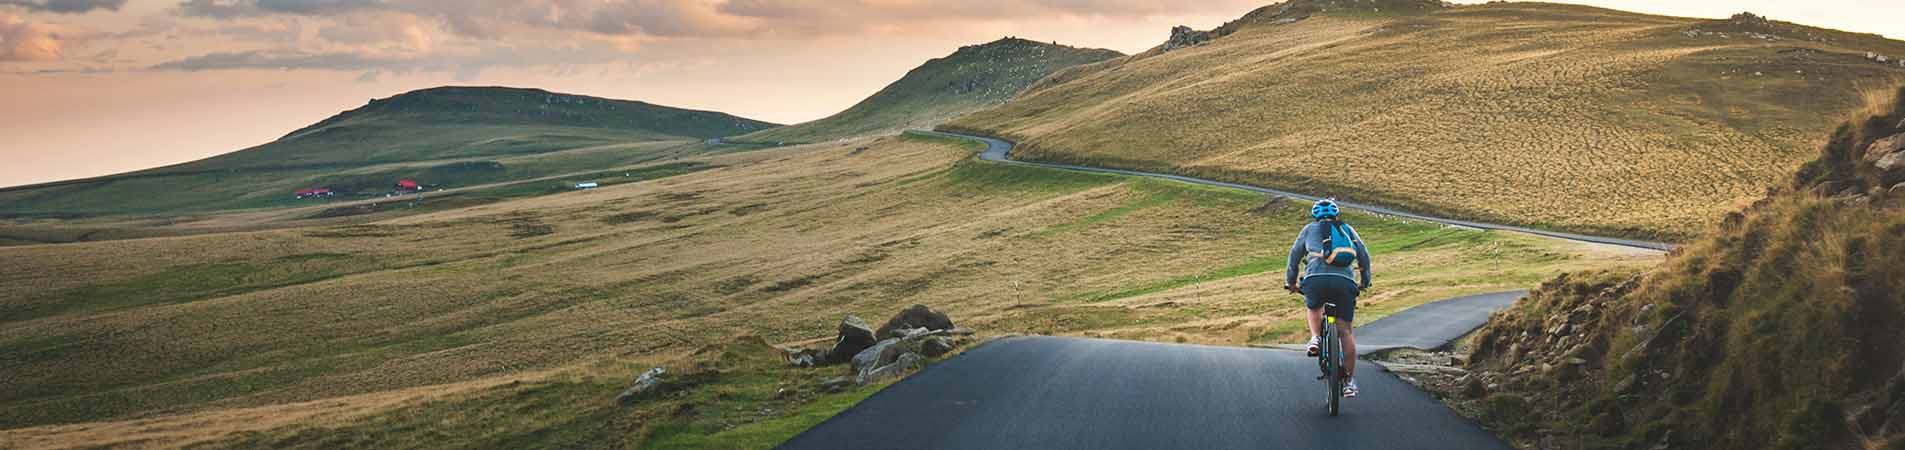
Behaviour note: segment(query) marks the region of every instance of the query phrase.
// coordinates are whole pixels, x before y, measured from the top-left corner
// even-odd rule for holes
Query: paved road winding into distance
[[[1374,366],[1363,365],[1358,376],[1364,395],[1344,401],[1343,414],[1332,418],[1325,413],[1325,394],[1313,359],[1295,351],[1056,337],[1017,337],[993,342],[919,372],[783,444],[780,449],[1234,449],[1257,448],[1337,449],[1504,449],[1508,446],[1416,388]],[[1437,348],[1482,324],[1490,312],[1509,306],[1525,291],[1462,297],[1429,304],[1384,318],[1359,329],[1359,338],[1381,347]]]
[[[942,362],[892,386],[779,446],[783,449],[1218,449],[1269,448],[1336,449],[1505,449],[1509,446],[1406,382],[1369,364],[1358,372],[1363,396],[1345,400],[1342,416],[1330,417],[1325,412],[1326,393],[1316,377],[1315,360],[1295,351],[1056,337],[1018,337],[999,340]],[[1490,313],[1513,305],[1527,290],[1452,298],[1406,310],[1357,328],[1363,354],[1403,347],[1435,349],[1484,324]],[[984,141],[983,160],[1059,169],[1161,178],[1314,201],[1316,197],[1247,185],[1165,174],[1009,160],[1012,143],[989,137],[926,131],[930,134]],[[1576,241],[1658,250],[1671,250],[1671,244],[1566,233],[1425,216],[1381,207],[1344,203],[1346,208],[1477,229],[1513,231]]]
[[[915,130],[920,133],[961,138],[984,142],[988,147],[980,156],[982,160],[1049,168],[1167,179],[1190,183],[1239,189],[1314,202],[1320,197],[1255,186],[1175,175],[1117,169],[1012,160],[1007,156],[1014,145],[1010,142],[992,137],[935,131]],[[1664,251],[1673,249],[1673,244],[1619,238],[1593,236],[1498,224],[1451,219],[1406,212],[1384,207],[1346,202],[1339,202],[1343,207],[1381,214],[1478,229],[1508,231],[1532,234],[1568,240]]]

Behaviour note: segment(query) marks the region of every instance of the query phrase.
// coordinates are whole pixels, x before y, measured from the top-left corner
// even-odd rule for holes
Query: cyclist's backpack
[[[1350,267],[1358,261],[1358,254],[1355,243],[1347,225],[1339,221],[1326,221],[1321,223],[1330,228],[1329,238],[1323,242],[1327,251],[1323,259],[1326,264],[1337,267]]]

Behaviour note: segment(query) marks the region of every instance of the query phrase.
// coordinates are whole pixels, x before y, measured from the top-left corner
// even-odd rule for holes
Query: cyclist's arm
[[[1305,254],[1305,245],[1304,238],[1309,228],[1307,225],[1303,230],[1299,231],[1295,241],[1289,252],[1286,268],[1286,280],[1285,287],[1297,285],[1298,266],[1303,262],[1303,257]]]
[[[1364,242],[1352,226],[1349,230],[1358,255],[1361,281],[1360,287],[1367,289],[1371,284],[1371,257]]]

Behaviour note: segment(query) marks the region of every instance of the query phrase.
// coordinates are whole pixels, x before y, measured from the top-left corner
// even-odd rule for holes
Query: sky
[[[1006,36],[1136,53],[1163,42],[1174,24],[1209,29],[1272,1],[1262,0],[414,0],[0,0],[0,187],[118,173],[193,160],[258,145],[369,100],[440,85],[497,85],[525,87],[718,111],[780,123],[809,121],[843,110],[930,58]],[[1743,11],[1809,25],[1905,37],[1905,0],[1562,0],[1624,10],[1692,17],[1724,17]]]

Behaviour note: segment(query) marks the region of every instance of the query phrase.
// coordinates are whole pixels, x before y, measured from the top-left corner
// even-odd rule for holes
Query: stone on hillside
[[[618,396],[618,403],[625,406],[629,405],[650,393],[655,392],[660,385],[662,377],[665,373],[665,368],[657,367],[644,372],[634,380],[632,385]]]
[[[846,315],[838,326],[838,335],[834,345],[823,360],[828,364],[837,364],[847,362],[856,355],[876,343],[875,334],[870,326],[864,320],[852,315]]]
[[[946,330],[954,327],[953,323],[945,314],[936,312],[924,305],[915,304],[897,314],[887,321],[874,335],[880,339],[886,339],[904,335],[894,333],[898,331],[915,328],[924,328],[930,330]]]
[[[820,387],[822,391],[831,393],[842,391],[854,384],[854,380],[848,377],[841,376],[827,379],[822,381]]]
[[[782,349],[784,353],[783,357],[789,364],[798,367],[814,367],[825,363],[829,352],[818,349]]]
[[[1899,134],[1877,140],[1867,148],[1864,155],[1864,159],[1868,162],[1876,162],[1884,157],[1901,151],[1905,151],[1905,134]]]
[[[1889,179],[1905,175],[1905,134],[1899,134],[1878,140],[1866,149],[1864,160],[1879,170]]]
[[[1884,139],[1879,139],[1873,143],[1873,147],[1865,147],[1865,162],[1869,162],[1886,183],[1897,183],[1897,181],[1905,181],[1905,133],[1898,133]]]
[[[926,358],[918,354],[909,352],[900,354],[890,363],[861,372],[857,378],[859,383],[864,384],[877,382],[898,377],[906,371],[915,368]]]
[[[872,367],[877,367],[885,364],[896,358],[902,349],[899,345],[900,339],[895,338],[880,341],[856,354],[851,358],[850,369],[857,373]]]
[[[923,340],[920,345],[920,353],[928,357],[939,357],[953,350],[955,346],[955,342],[950,338],[943,336],[932,336]]]

